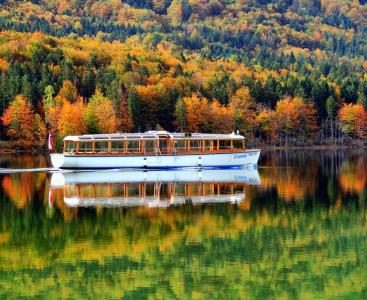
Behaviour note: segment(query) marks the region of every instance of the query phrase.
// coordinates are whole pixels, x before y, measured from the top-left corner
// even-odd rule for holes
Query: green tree
[[[335,97],[331,96],[327,98],[326,105],[326,110],[329,118],[334,120],[340,107],[339,103],[336,101]]]
[[[128,111],[131,118],[132,118],[134,130],[137,131],[141,130],[140,129],[141,123],[140,117],[141,113],[140,101],[139,97],[134,88],[132,88],[129,93],[128,100]]]
[[[28,75],[24,75],[22,78],[22,85],[21,92],[24,97],[32,101],[33,97],[32,88],[32,86],[29,79]]]
[[[187,122],[187,116],[185,103],[182,98],[180,99],[179,99],[176,105],[176,116],[179,128],[182,133],[186,128]]]
[[[56,105],[56,102],[54,98],[54,93],[55,93],[54,89],[52,85],[47,85],[44,91],[43,103],[45,110],[46,110]]]

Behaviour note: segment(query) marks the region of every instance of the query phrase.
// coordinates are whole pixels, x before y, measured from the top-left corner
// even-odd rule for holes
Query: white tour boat
[[[68,136],[64,138],[64,149],[63,154],[51,154],[51,160],[54,167],[64,169],[103,169],[126,168],[140,168],[159,169],[192,167],[207,168],[231,168],[257,164],[260,154],[260,149],[244,149],[244,137],[236,134],[171,133],[164,131],[149,131],[144,133],[126,133]]]

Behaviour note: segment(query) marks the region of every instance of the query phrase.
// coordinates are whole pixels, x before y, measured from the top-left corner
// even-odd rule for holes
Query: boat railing
[[[210,153],[227,152],[240,152],[244,150],[243,143],[242,141],[227,139],[229,140],[203,140],[193,139],[169,140],[169,139],[161,141],[155,140],[146,140],[141,139],[137,140],[120,140],[72,141],[65,141],[64,149],[64,153],[73,155],[77,154],[90,155],[102,153],[111,154],[122,154],[126,155],[133,154],[156,154],[154,155],[169,154],[200,153],[206,152]]]

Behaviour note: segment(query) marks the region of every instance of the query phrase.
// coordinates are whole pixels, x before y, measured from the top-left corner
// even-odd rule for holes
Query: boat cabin
[[[240,152],[244,151],[244,137],[237,134],[212,134],[190,133],[171,133],[164,131],[150,131],[143,133],[129,133],[101,134],[74,136],[68,136],[64,138],[64,154],[71,155],[126,155],[133,154],[137,155],[152,154],[156,155],[163,154],[177,154],[223,152]]]

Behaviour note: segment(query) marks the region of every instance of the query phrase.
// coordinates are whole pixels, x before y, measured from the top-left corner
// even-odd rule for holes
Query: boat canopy
[[[169,138],[173,140],[244,140],[244,137],[241,135],[233,133],[229,134],[215,134],[193,133],[172,133],[165,131],[148,131],[144,133],[124,133],[102,134],[92,134],[76,136],[68,136],[64,138],[64,141],[72,141],[76,142],[81,141],[97,141],[130,140],[158,140],[163,137]]]

